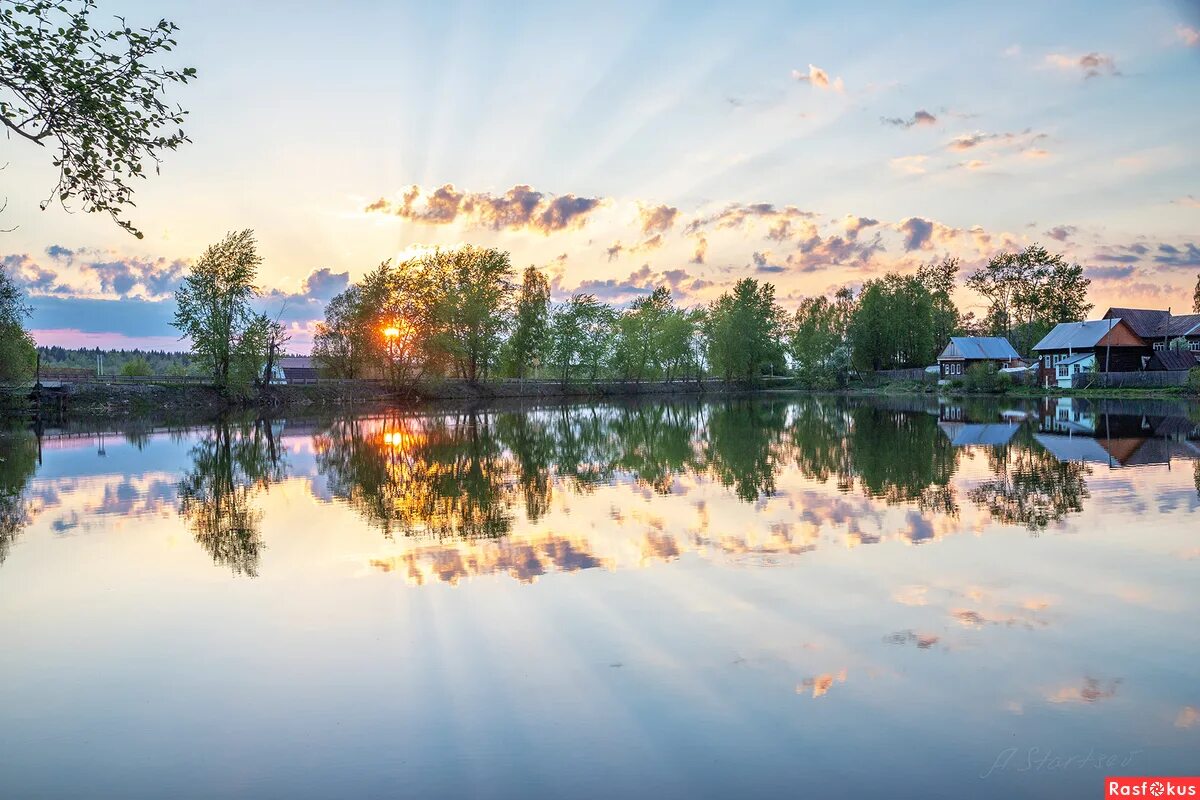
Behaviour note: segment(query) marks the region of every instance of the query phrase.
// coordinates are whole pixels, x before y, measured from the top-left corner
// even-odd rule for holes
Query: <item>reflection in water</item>
[[[969,492],[970,500],[988,511],[993,518],[1007,524],[1022,525],[1034,532],[1044,530],[1050,523],[1060,521],[1066,514],[1081,511],[1088,494],[1085,478],[1092,470],[1083,462],[1061,461],[1052,453],[1026,444],[1008,447],[989,453],[988,460],[995,477],[981,483]]]
[[[0,432],[0,565],[6,560],[12,544],[29,518],[26,489],[37,468],[38,458],[38,441],[32,432],[22,431]]]
[[[105,486],[100,501],[55,520],[56,529],[71,530],[84,514],[150,512],[170,504],[176,490],[181,516],[214,561],[241,575],[257,575],[263,545],[259,496],[291,473],[278,436],[304,434],[323,496],[345,504],[388,538],[415,541],[407,553],[370,560],[374,568],[402,573],[415,583],[498,571],[527,582],[550,570],[569,571],[673,560],[690,551],[761,557],[809,552],[829,526],[842,526],[849,545],[878,542],[887,537],[918,543],[992,522],[1041,532],[1082,511],[1090,496],[1087,481],[1099,470],[1171,463],[1172,458],[1195,460],[1197,493],[1200,489],[1200,450],[1192,409],[1183,403],[1090,403],[1082,401],[945,403],[928,397],[871,399],[774,397],[701,402],[586,405],[395,414],[304,423],[226,422],[195,433],[174,433],[189,445],[187,470],[176,486],[149,474]],[[0,562],[31,513],[26,488],[37,467],[38,441],[31,432],[0,437]],[[608,495],[606,535],[636,537],[627,545],[598,549],[595,518],[565,524],[563,515],[605,487],[626,487],[631,494]],[[750,527],[709,531],[714,489],[761,515]],[[155,440],[152,428],[124,430],[125,439],[141,454]],[[885,527],[886,509],[908,507],[899,529]],[[657,498],[683,498],[694,491],[697,498],[669,507]],[[530,530],[547,523],[555,530]]]
[[[190,449],[191,467],[179,484],[180,512],[192,530],[196,540],[211,556],[214,563],[228,566],[236,574],[256,576],[263,545],[259,525],[261,514],[253,505],[254,497],[287,476],[286,462],[277,446],[271,423],[260,420],[251,423],[220,423]]]

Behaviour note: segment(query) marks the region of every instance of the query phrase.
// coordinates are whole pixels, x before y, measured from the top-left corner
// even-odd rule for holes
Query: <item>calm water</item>
[[[1100,797],[1103,775],[1200,772],[1200,407],[1169,403],[1011,403],[787,398],[705,404],[638,404],[369,415],[350,419],[249,421],[185,429],[13,432],[0,440],[0,797],[334,797]]]

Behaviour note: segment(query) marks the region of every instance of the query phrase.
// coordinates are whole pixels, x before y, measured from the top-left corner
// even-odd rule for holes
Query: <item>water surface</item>
[[[785,396],[751,400],[422,411],[329,419],[235,420],[203,427],[16,430],[0,436],[0,797],[707,797],[711,796],[1012,797],[1100,796],[1104,774],[1194,774],[1200,767],[1200,598],[1200,408],[1171,402],[855,400]]]

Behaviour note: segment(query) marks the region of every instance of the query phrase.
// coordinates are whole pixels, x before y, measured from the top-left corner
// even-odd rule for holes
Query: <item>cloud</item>
[[[1092,259],[1096,261],[1120,264],[1136,264],[1146,260],[1164,269],[1189,271],[1200,268],[1200,245],[1194,242],[1184,242],[1177,245],[1166,242],[1155,242],[1136,241],[1132,243],[1105,245],[1097,249]]]
[[[627,253],[632,254],[654,250],[660,248],[664,243],[664,237],[662,233],[657,233],[647,239],[637,244],[626,246],[620,241],[615,242],[605,250],[608,261],[612,261],[618,258],[623,253]]]
[[[889,162],[892,168],[900,172],[908,174],[922,174],[926,172],[924,164],[929,158],[924,155],[912,155],[893,158]]]
[[[1085,270],[1085,276],[1094,280],[1105,281],[1115,281],[1128,279],[1134,275],[1137,271],[1136,267],[1132,265],[1114,265],[1108,266],[1087,267]]]
[[[1076,233],[1077,229],[1075,226],[1067,225],[1059,225],[1048,230],[1044,233],[1051,238],[1061,242],[1065,242]]]
[[[1190,26],[1182,24],[1178,24],[1175,28],[1176,37],[1186,46],[1193,47],[1200,45],[1200,30]]]
[[[1046,64],[1064,70],[1081,70],[1084,74],[1085,79],[1100,77],[1104,75],[1117,76],[1121,75],[1112,56],[1096,52],[1091,52],[1081,56],[1053,53],[1046,56]]]
[[[485,192],[468,193],[458,190],[450,183],[430,192],[415,184],[405,191],[397,203],[382,197],[365,207],[365,212],[391,215],[423,224],[446,225],[460,220],[473,227],[512,231],[529,230],[545,234],[582,227],[590,215],[605,202],[602,198],[582,197],[570,194],[556,196],[538,191],[527,185],[516,185],[500,196]]]
[[[301,294],[316,299],[328,301],[348,288],[350,283],[349,272],[334,273],[328,268],[322,268],[312,272],[302,283]]]
[[[754,221],[764,221],[775,230],[780,222],[815,218],[815,214],[790,205],[779,208],[770,203],[741,204],[735,203],[727,206],[718,213],[695,218],[684,229],[685,234],[693,234],[703,229],[712,228],[719,230],[735,229],[747,227]]]
[[[601,301],[619,304],[625,303],[648,294],[659,286],[668,286],[677,299],[685,299],[690,293],[714,285],[710,282],[698,278],[684,269],[672,269],[657,273],[646,263],[623,278],[584,280],[573,288],[566,287],[559,276],[552,280],[551,287],[557,296],[568,296],[581,293],[591,294]]]
[[[769,263],[770,251],[764,252],[755,251],[752,255],[752,263],[756,272],[764,274],[774,274],[786,272],[787,268],[781,265]]]
[[[679,209],[664,204],[656,206],[639,206],[639,215],[643,235],[661,234],[669,231],[675,223],[679,214]]]
[[[799,70],[793,70],[791,74],[796,81],[810,83],[814,88],[839,92],[844,92],[844,84],[840,77],[831,80],[826,70],[820,68],[809,63],[807,72]]]
[[[919,217],[910,217],[897,225],[896,229],[904,234],[903,246],[906,251],[912,251],[928,247],[934,230],[934,223]]]
[[[923,109],[914,112],[911,118],[895,117],[880,117],[882,124],[908,129],[917,126],[934,126],[937,122],[937,117]]]
[[[708,246],[707,240],[703,235],[697,238],[691,263],[698,264],[704,264]]]
[[[1174,204],[1194,208],[1200,208],[1200,199],[1198,199],[1193,195],[1190,194],[1171,201]]]
[[[185,275],[190,262],[182,259],[131,257],[115,257],[108,251],[78,249],[74,250],[58,245],[50,245],[45,251],[50,260],[50,264],[42,264],[26,254],[10,254],[0,258],[0,262],[31,295],[69,295],[82,297],[159,299],[171,296]]]
[[[878,225],[878,220],[870,218],[852,215],[847,215],[844,219],[843,225],[847,235],[851,240],[856,239],[860,231],[866,228]]]

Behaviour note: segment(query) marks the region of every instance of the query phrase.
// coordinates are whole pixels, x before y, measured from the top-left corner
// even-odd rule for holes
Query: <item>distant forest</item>
[[[129,374],[131,366],[136,374],[169,375],[200,374],[194,371],[196,360],[190,353],[135,349],[121,350],[94,348],[80,348],[70,349],[59,346],[38,346],[42,368],[83,368],[95,370],[100,357],[105,375]],[[148,366],[148,372],[142,371]]]

